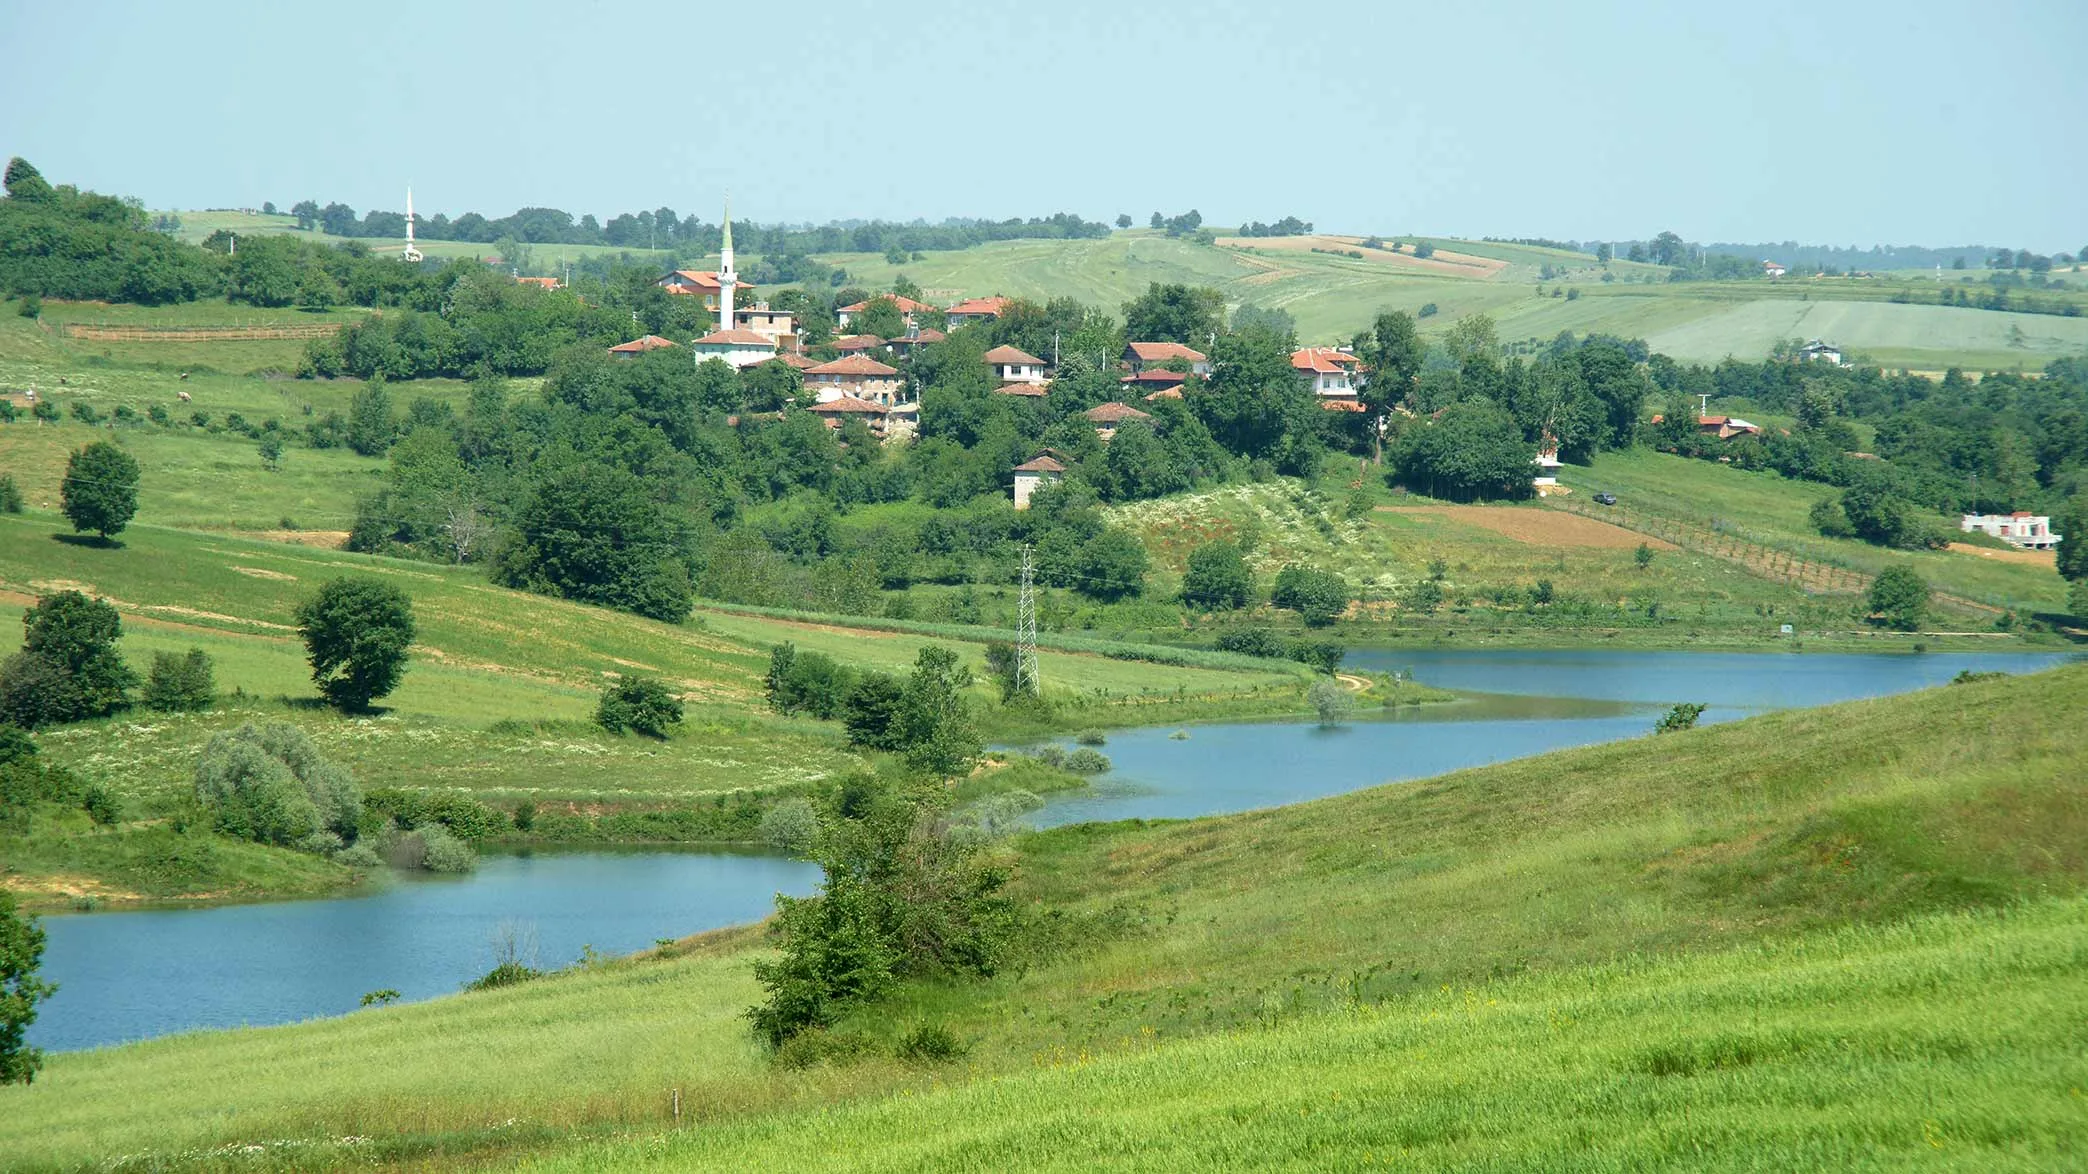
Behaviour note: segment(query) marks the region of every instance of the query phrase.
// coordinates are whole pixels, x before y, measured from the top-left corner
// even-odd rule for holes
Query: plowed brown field
[[[1602,522],[1565,512],[1511,507],[1446,505],[1410,507],[1378,506],[1382,512],[1438,515],[1458,523],[1485,529],[1528,544],[1539,546],[1614,549],[1631,549],[1643,543],[1656,550],[1677,550],[1670,542]]]

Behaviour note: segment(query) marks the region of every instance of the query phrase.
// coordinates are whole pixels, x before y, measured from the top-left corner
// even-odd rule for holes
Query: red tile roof
[[[878,295],[857,303],[839,308],[839,312],[854,313],[865,311],[876,302],[882,300],[890,300],[901,313],[910,313],[935,310],[934,306],[895,293]]]
[[[1048,455],[1040,455],[1026,462],[1015,467],[1013,471],[1018,472],[1061,473],[1065,472],[1065,466]]]
[[[885,345],[886,340],[878,336],[868,334],[841,336],[832,342],[836,349],[846,352],[855,351],[864,351]]]
[[[793,352],[782,352],[769,361],[781,362],[801,371],[819,365],[818,361],[801,354]]]
[[[1183,344],[1171,342],[1130,342],[1127,347],[1139,362],[1159,362],[1178,358],[1193,362],[1207,362],[1207,356]]]
[[[712,273],[687,270],[676,270],[661,279],[658,284],[667,285],[672,288],[673,279],[680,278],[682,282],[674,284],[693,285],[710,290],[717,290],[721,288],[721,284],[716,274]]]
[[[1183,392],[1177,387],[1167,387],[1143,397],[1148,402],[1164,398],[1179,400],[1183,398]]]
[[[1036,383],[1009,382],[995,389],[998,394],[1028,397],[1045,397],[1048,393],[1048,388],[1046,384]]]
[[[1360,368],[1360,361],[1354,354],[1329,347],[1308,347],[1292,352],[1290,358],[1291,366],[1296,370],[1320,373],[1333,373]]]
[[[1359,401],[1346,399],[1328,398],[1321,400],[1322,410],[1357,413],[1367,411],[1367,407]]]
[[[775,340],[771,337],[748,330],[733,329],[716,331],[695,340],[696,345],[710,344],[715,345],[753,346],[773,348]]]
[[[900,373],[894,368],[869,358],[862,354],[851,354],[832,361],[804,369],[807,375],[895,376]]]
[[[984,362],[997,365],[1018,365],[1041,366],[1045,364],[1043,360],[1013,346],[1003,344],[984,353]]]
[[[676,346],[677,344],[670,340],[659,336],[648,334],[638,339],[608,348],[611,353],[626,354],[636,354],[656,349]]]
[[[944,332],[931,328],[924,328],[915,333],[912,337],[899,337],[887,340],[886,346],[907,346],[945,341],[947,336]]]
[[[977,316],[998,317],[1005,309],[1012,299],[1000,296],[968,299],[950,307],[947,313],[953,316]]]
[[[517,276],[513,279],[519,284],[530,285],[546,289],[560,289],[562,284],[558,278],[550,277]]]
[[[887,414],[892,410],[883,405],[851,396],[844,395],[833,400],[815,404],[809,411],[822,414]]]
[[[1150,368],[1146,370],[1121,377],[1120,382],[1164,386],[1178,385],[1184,382],[1188,376],[1184,373],[1161,368]]]
[[[1089,420],[1098,423],[1111,423],[1136,420],[1147,420],[1151,418],[1149,414],[1123,403],[1111,401],[1088,410],[1084,415]]]

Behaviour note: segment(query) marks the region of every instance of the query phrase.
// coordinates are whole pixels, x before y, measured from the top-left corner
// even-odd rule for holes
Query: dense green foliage
[[[112,443],[99,440],[74,453],[69,460],[61,487],[62,510],[77,531],[96,531],[104,540],[124,529],[136,511],[139,469],[136,459]]]
[[[1917,630],[1926,616],[1931,590],[1914,568],[1904,564],[1895,564],[1882,570],[1871,583],[1867,596],[1870,612],[1888,626],[1905,631]]]
[[[1218,540],[1198,545],[1190,553],[1182,580],[1181,597],[1186,605],[1207,608],[1239,608],[1248,606],[1253,596],[1252,575],[1237,544],[1229,541]]]
[[[656,738],[666,738],[670,727],[681,723],[684,716],[683,702],[658,679],[640,676],[621,677],[604,689],[595,714],[596,723],[614,734],[628,729]]]
[[[363,816],[361,793],[347,771],[323,757],[308,735],[295,726],[283,722],[249,723],[213,736],[195,768],[194,797],[218,831],[233,838],[329,851],[356,840]]]
[[[8,293],[80,300],[124,301],[151,304],[186,301],[221,289],[221,278],[203,251],[148,229],[143,212],[136,204],[62,185],[53,188],[26,161],[16,157],[8,164],[7,197],[0,201],[0,289]]]
[[[394,689],[403,675],[415,630],[411,601],[403,590],[383,580],[363,577],[340,577],[325,583],[317,594],[298,606],[297,619],[315,681],[329,703],[345,710],[359,710]]]
[[[22,616],[26,635],[21,651],[0,665],[0,720],[30,729],[106,715],[129,705],[129,691],[138,680],[116,647],[122,632],[120,615],[109,603],[69,589],[41,599]]]
[[[14,894],[0,887],[0,1084],[32,1083],[42,1064],[42,1052],[26,1043],[26,1033],[36,1016],[36,1005],[56,991],[55,985],[37,979],[45,942],[44,933],[34,917],[18,914]]]
[[[1020,911],[1003,892],[1010,874],[978,840],[954,835],[945,815],[947,798],[940,786],[910,787],[861,777],[844,783],[823,818],[811,854],[825,872],[819,893],[807,898],[779,897],[775,929],[782,952],[779,959],[756,961],[754,969],[767,998],[748,1013],[757,1033],[774,1046],[784,1045],[802,1032],[830,1027],[853,1006],[887,993],[902,979],[942,975],[992,976],[1009,960],[1019,937]]]
[[[1270,601],[1277,606],[1294,610],[1309,627],[1321,627],[1332,623],[1346,610],[1351,596],[1348,585],[1339,575],[1298,564],[1291,564],[1281,568],[1275,579]]]
[[[215,687],[211,656],[200,648],[190,648],[186,654],[156,652],[141,695],[141,702],[148,708],[164,712],[197,712],[208,708],[213,698]]]

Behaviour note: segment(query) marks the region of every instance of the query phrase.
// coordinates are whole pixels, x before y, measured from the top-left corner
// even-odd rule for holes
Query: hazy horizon
[[[738,216],[763,223],[1029,217],[1067,210],[1097,221],[1199,209],[1214,228],[1296,215],[1327,231],[1616,240],[1672,231],[1697,242],[2019,247],[2072,252],[2088,243],[2088,165],[2062,127],[2088,104],[2088,74],[2070,60],[2088,41],[2088,10],[2077,4],[1759,4],[1726,13],[1632,1],[1589,10],[1505,3],[1423,11],[1313,2],[1276,9],[1164,3],[1131,8],[1083,1],[944,22],[860,4],[810,3],[783,29],[757,11],[672,14],[620,4],[444,6],[347,34],[337,13],[218,1],[168,11],[135,2],[105,6],[89,39],[71,11],[15,6],[0,15],[15,61],[0,82],[0,154],[26,156],[50,178],[176,210],[336,201],[398,211],[409,182],[422,216],[546,206],[601,217],[665,205],[712,222],[728,189]]]

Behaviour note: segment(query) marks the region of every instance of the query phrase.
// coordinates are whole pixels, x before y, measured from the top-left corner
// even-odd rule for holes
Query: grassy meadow
[[[47,731],[38,738],[46,755],[114,793],[130,821],[122,833],[159,843],[153,822],[178,809],[209,737],[247,721],[289,720],[365,786],[465,792],[505,810],[521,803],[585,817],[774,798],[864,764],[835,723],[780,718],[766,710],[762,681],[772,645],[788,640],[860,668],[903,673],[930,642],[952,647],[978,679],[972,692],[989,717],[1001,710],[985,669],[985,641],[1007,635],[983,629],[852,628],[841,618],[798,619],[707,607],[675,626],[493,586],[476,569],[436,566],[234,536],[135,525],[112,548],[74,541],[59,517],[40,511],[0,518],[0,628],[12,630],[38,595],[74,588],[108,599],[124,616],[123,652],[142,674],[154,653],[203,648],[214,660],[219,702],[206,713],[167,715],[140,710]],[[1117,644],[1059,639],[1039,655],[1044,681],[1069,720],[1106,725],[1189,720],[1213,710],[1266,712],[1302,707],[1302,667],[1218,656],[1172,665],[1113,657]],[[318,705],[296,629],[295,607],[324,581],[345,573],[371,576],[397,585],[413,599],[418,631],[408,672],[374,717],[341,715]],[[8,850],[9,883],[53,899],[86,887],[100,860],[114,878],[99,895],[112,899],[216,896],[224,886],[187,883],[196,870],[171,870],[158,884],[126,886],[128,846],[119,836],[53,829],[64,842]],[[665,741],[604,733],[590,722],[603,683],[630,672],[659,677],[689,701],[687,720]]]
[[[841,1025],[887,1046],[918,1023],[942,1023],[970,1046],[963,1061],[936,1067],[870,1056],[793,1070],[768,1063],[737,1016],[756,997],[748,966],[767,949],[758,931],[734,930],[522,986],[283,1027],[193,1034],[51,1058],[37,1085],[0,1091],[0,1148],[22,1169],[70,1167],[123,1154],[139,1165],[204,1166],[243,1152],[313,1168],[405,1160],[426,1168],[532,1161],[551,1169],[679,1168],[1000,1169],[1421,1166],[1427,1168],[1845,1167],[2054,1168],[2079,1155],[2083,1068],[2073,1026],[2088,1003],[2080,960],[2088,945],[2088,815],[2074,782],[2088,769],[2088,728],[2049,717],[2088,707],[2088,667],[2075,667],[1552,754],[1275,810],[1187,822],[1086,825],[1014,840],[1019,892],[1082,928],[1017,972],[973,984],[916,983]]]
[[[1716,519],[1747,537],[1779,548],[1827,555],[1836,562],[1871,574],[1893,563],[1910,563],[1937,590],[2023,612],[2059,614],[2065,611],[2065,584],[2050,565],[2028,560],[1990,558],[1964,550],[1896,552],[1857,540],[1826,538],[1810,525],[1806,514],[1816,500],[1838,493],[1833,487],[1788,479],[1772,471],[1751,471],[1644,449],[1599,453],[1589,467],[1565,466],[1560,480],[1582,495],[1604,490],[1616,493],[1622,506],[1699,522]]]

